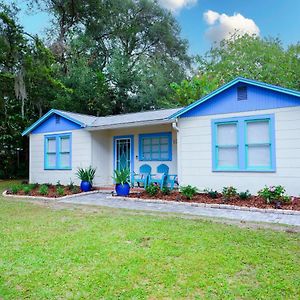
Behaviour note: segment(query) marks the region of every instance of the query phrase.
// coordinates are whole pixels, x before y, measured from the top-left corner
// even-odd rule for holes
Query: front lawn
[[[209,299],[300,299],[300,234],[259,229],[249,229],[201,220],[183,219],[168,215],[159,216],[121,210],[102,209],[98,208],[54,209],[28,203],[5,199],[0,196],[0,299],[146,299],[168,298]]]

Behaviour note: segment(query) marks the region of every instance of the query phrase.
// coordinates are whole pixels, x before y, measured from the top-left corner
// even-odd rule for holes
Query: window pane
[[[51,168],[55,168],[56,166],[56,154],[47,154],[47,167]]]
[[[163,144],[168,144],[168,138],[166,137],[162,137],[160,141],[162,145]]]
[[[145,152],[150,152],[151,146],[149,145],[145,146],[143,148],[144,153]]]
[[[60,155],[60,167],[70,167],[70,154],[68,153],[64,153]]]
[[[237,147],[234,147],[230,148],[219,148],[218,151],[218,167],[236,167],[238,164],[238,152]]]
[[[158,152],[160,148],[159,149],[159,145],[153,145],[152,148],[152,152]]]
[[[217,144],[220,145],[236,145],[237,143],[237,124],[230,123],[232,124],[221,124],[217,126]]]
[[[160,157],[160,153],[152,153],[152,159],[155,160],[159,159]]]
[[[48,154],[50,152],[54,153],[53,152],[55,153],[56,151],[56,138],[48,138],[47,141],[47,148],[48,146],[47,150]]]
[[[143,159],[148,160],[152,159],[151,158],[151,157],[150,153],[144,153],[143,155]]]
[[[268,145],[264,146],[248,146],[248,166],[251,167],[269,167],[270,165],[270,146]]]
[[[61,152],[70,152],[70,138],[68,137],[65,137],[61,138]]]
[[[153,144],[158,145],[159,143],[159,138],[153,138],[152,141],[152,145],[155,145]]]
[[[143,143],[144,145],[148,145],[151,144],[151,140],[148,138],[144,139],[143,138]]]
[[[169,153],[167,152],[162,152],[161,154],[161,158],[162,160],[166,160],[169,159]]]
[[[249,122],[247,124],[247,142],[248,144],[255,143],[269,143],[270,139],[269,134],[269,122],[264,120],[265,121]]]
[[[161,145],[161,151],[164,152],[168,152],[168,147],[169,149],[168,145]]]

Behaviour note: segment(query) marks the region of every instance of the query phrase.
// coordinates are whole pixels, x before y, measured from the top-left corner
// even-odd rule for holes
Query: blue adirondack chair
[[[141,166],[140,166],[138,174],[134,172],[133,171],[131,185],[133,188],[136,182],[139,188],[141,184],[142,184],[144,188],[148,185],[149,174],[150,176],[151,172],[151,166],[145,164]]]
[[[162,189],[164,185],[169,171],[169,167],[167,165],[163,164],[162,164],[157,167],[157,173],[155,174],[150,174],[149,179],[149,184],[153,183],[156,184],[160,185],[161,190]]]
[[[176,184],[178,185],[177,179],[177,175],[175,174],[169,174],[169,168],[167,165],[163,164],[162,164],[157,167],[157,174],[150,174],[149,180],[149,184],[152,183],[159,184],[162,189],[164,185],[170,188],[171,190],[174,189],[174,185]]]

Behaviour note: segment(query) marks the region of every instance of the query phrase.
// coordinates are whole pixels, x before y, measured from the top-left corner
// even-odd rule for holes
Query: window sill
[[[274,173],[277,171],[274,169],[263,169],[251,170],[247,169],[243,170],[234,169],[236,170],[220,169],[213,169],[212,172],[219,172],[224,173],[228,172],[233,173]]]

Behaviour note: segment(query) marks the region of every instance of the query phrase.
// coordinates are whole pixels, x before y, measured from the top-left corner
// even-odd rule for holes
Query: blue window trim
[[[140,134],[139,135],[139,161],[172,161],[172,133],[170,132],[160,132],[158,133]],[[168,158],[164,159],[144,159],[143,157],[143,153],[142,140],[145,138],[158,138],[160,137],[168,137]]]
[[[44,138],[44,170],[72,170],[72,134],[70,133],[64,133],[60,134],[55,134],[45,135]],[[66,138],[64,137],[68,137],[70,142],[70,157],[69,166],[61,166],[61,138]],[[49,138],[50,139],[55,139],[56,143],[56,166],[54,167],[49,167],[47,161],[48,163],[48,158],[47,151],[48,147],[47,147]]]
[[[130,157],[131,172],[134,172],[134,135],[125,135],[121,136],[113,136],[113,170],[117,169],[116,168],[116,143],[115,143],[117,139],[124,139],[129,138],[131,142],[131,159]]]
[[[258,115],[217,119],[212,119],[212,171],[217,172],[276,172],[275,133],[275,127],[274,114],[270,114],[266,115]],[[248,155],[247,132],[247,125],[248,123],[261,121],[265,120],[269,121],[269,133],[270,139],[269,143],[263,143],[270,145],[270,167],[248,167]],[[218,161],[217,129],[217,126],[221,124],[228,124],[232,123],[237,123],[237,137],[238,159],[238,166],[222,167],[218,167],[217,163]]]

